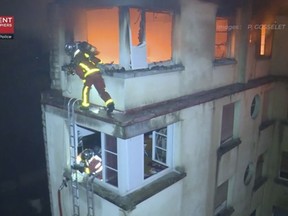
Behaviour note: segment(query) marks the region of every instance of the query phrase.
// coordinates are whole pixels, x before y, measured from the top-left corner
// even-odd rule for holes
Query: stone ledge
[[[222,157],[223,155],[231,150],[236,147],[240,145],[241,143],[241,142],[240,138],[236,138],[238,139],[233,139],[222,144],[220,144],[222,145],[218,148],[217,153],[218,158]]]
[[[121,196],[118,194],[96,183],[94,185],[94,193],[103,198],[114,204],[122,209],[126,211],[129,211],[135,209],[138,204],[153,196],[158,193],[177,182],[184,178],[187,174],[185,172],[181,172],[173,171],[146,185],[140,189],[129,194],[125,196]],[[81,185],[85,187],[87,186],[83,185]]]

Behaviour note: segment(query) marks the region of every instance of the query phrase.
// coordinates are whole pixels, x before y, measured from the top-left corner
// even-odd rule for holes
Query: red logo
[[[14,30],[14,17],[12,16],[0,16],[0,39],[11,39],[13,38]]]

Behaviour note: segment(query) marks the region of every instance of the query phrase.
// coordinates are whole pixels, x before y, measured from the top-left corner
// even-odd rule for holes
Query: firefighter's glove
[[[85,171],[85,167],[84,164],[75,164],[71,166],[71,168],[77,170],[82,173]]]
[[[75,73],[74,65],[72,64],[67,64],[62,66],[62,71],[63,71],[69,74],[70,75],[74,75]]]

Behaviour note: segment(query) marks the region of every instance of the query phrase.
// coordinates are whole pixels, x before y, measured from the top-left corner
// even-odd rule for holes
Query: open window
[[[144,186],[172,171],[172,159],[173,131],[174,125],[170,125],[125,140],[108,135],[104,133],[77,125],[78,145],[78,157],[87,149],[94,154],[92,158],[82,162],[84,168],[89,168],[88,173],[95,176],[96,181],[104,186],[118,192],[119,194],[124,195],[131,192],[136,189]],[[78,172],[83,178],[88,172],[79,169],[80,173]]]
[[[96,131],[91,130],[81,126],[77,126],[78,143],[78,147],[77,149],[79,158],[78,163],[80,164],[81,160],[84,167],[82,172],[84,176],[84,173],[85,168],[90,169],[86,172],[95,176],[99,180],[115,187],[118,187],[118,174],[117,143],[117,139],[109,135]],[[82,157],[83,152],[88,151],[86,150],[90,150],[91,155],[87,159]]]
[[[104,64],[112,63],[118,64],[119,62],[119,9],[116,7],[112,8],[87,10],[86,13],[87,27],[86,32],[87,30],[87,38],[88,42],[94,45],[98,49],[100,53],[97,57],[101,59]]]
[[[153,11],[140,8],[112,7],[114,8],[102,8],[83,10],[81,15],[86,19],[78,23],[74,29],[74,40],[86,40],[97,48],[100,53],[97,57],[100,58],[106,69],[119,69],[124,68],[127,70],[144,69],[149,67],[149,64],[161,64],[165,66],[174,63],[169,63],[172,58],[172,33],[173,13],[169,11]]]
[[[141,64],[148,63],[157,62],[171,60],[172,52],[172,17],[171,13],[167,12],[159,12],[147,11],[143,9],[130,8],[129,11],[130,19],[131,39],[130,43],[132,44],[131,54],[132,60],[132,68],[133,66],[133,60],[136,61],[137,55],[139,51],[136,50],[142,50],[142,55],[146,59],[141,59],[146,62]],[[138,66],[134,64],[134,68]]]

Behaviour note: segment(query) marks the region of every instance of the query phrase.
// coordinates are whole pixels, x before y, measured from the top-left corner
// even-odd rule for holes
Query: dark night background
[[[49,34],[47,10],[48,0],[27,0],[23,1],[15,0],[0,0],[0,16],[14,16],[15,22],[15,32],[13,40],[0,40],[0,89],[1,101],[0,141],[1,145],[0,166],[0,215],[11,216],[27,216],[40,215],[47,216],[51,215],[50,211],[44,146],[41,117],[41,92],[50,88],[49,71]],[[36,209],[32,208],[29,202],[31,200],[40,200],[42,208],[41,213],[37,213]]]

